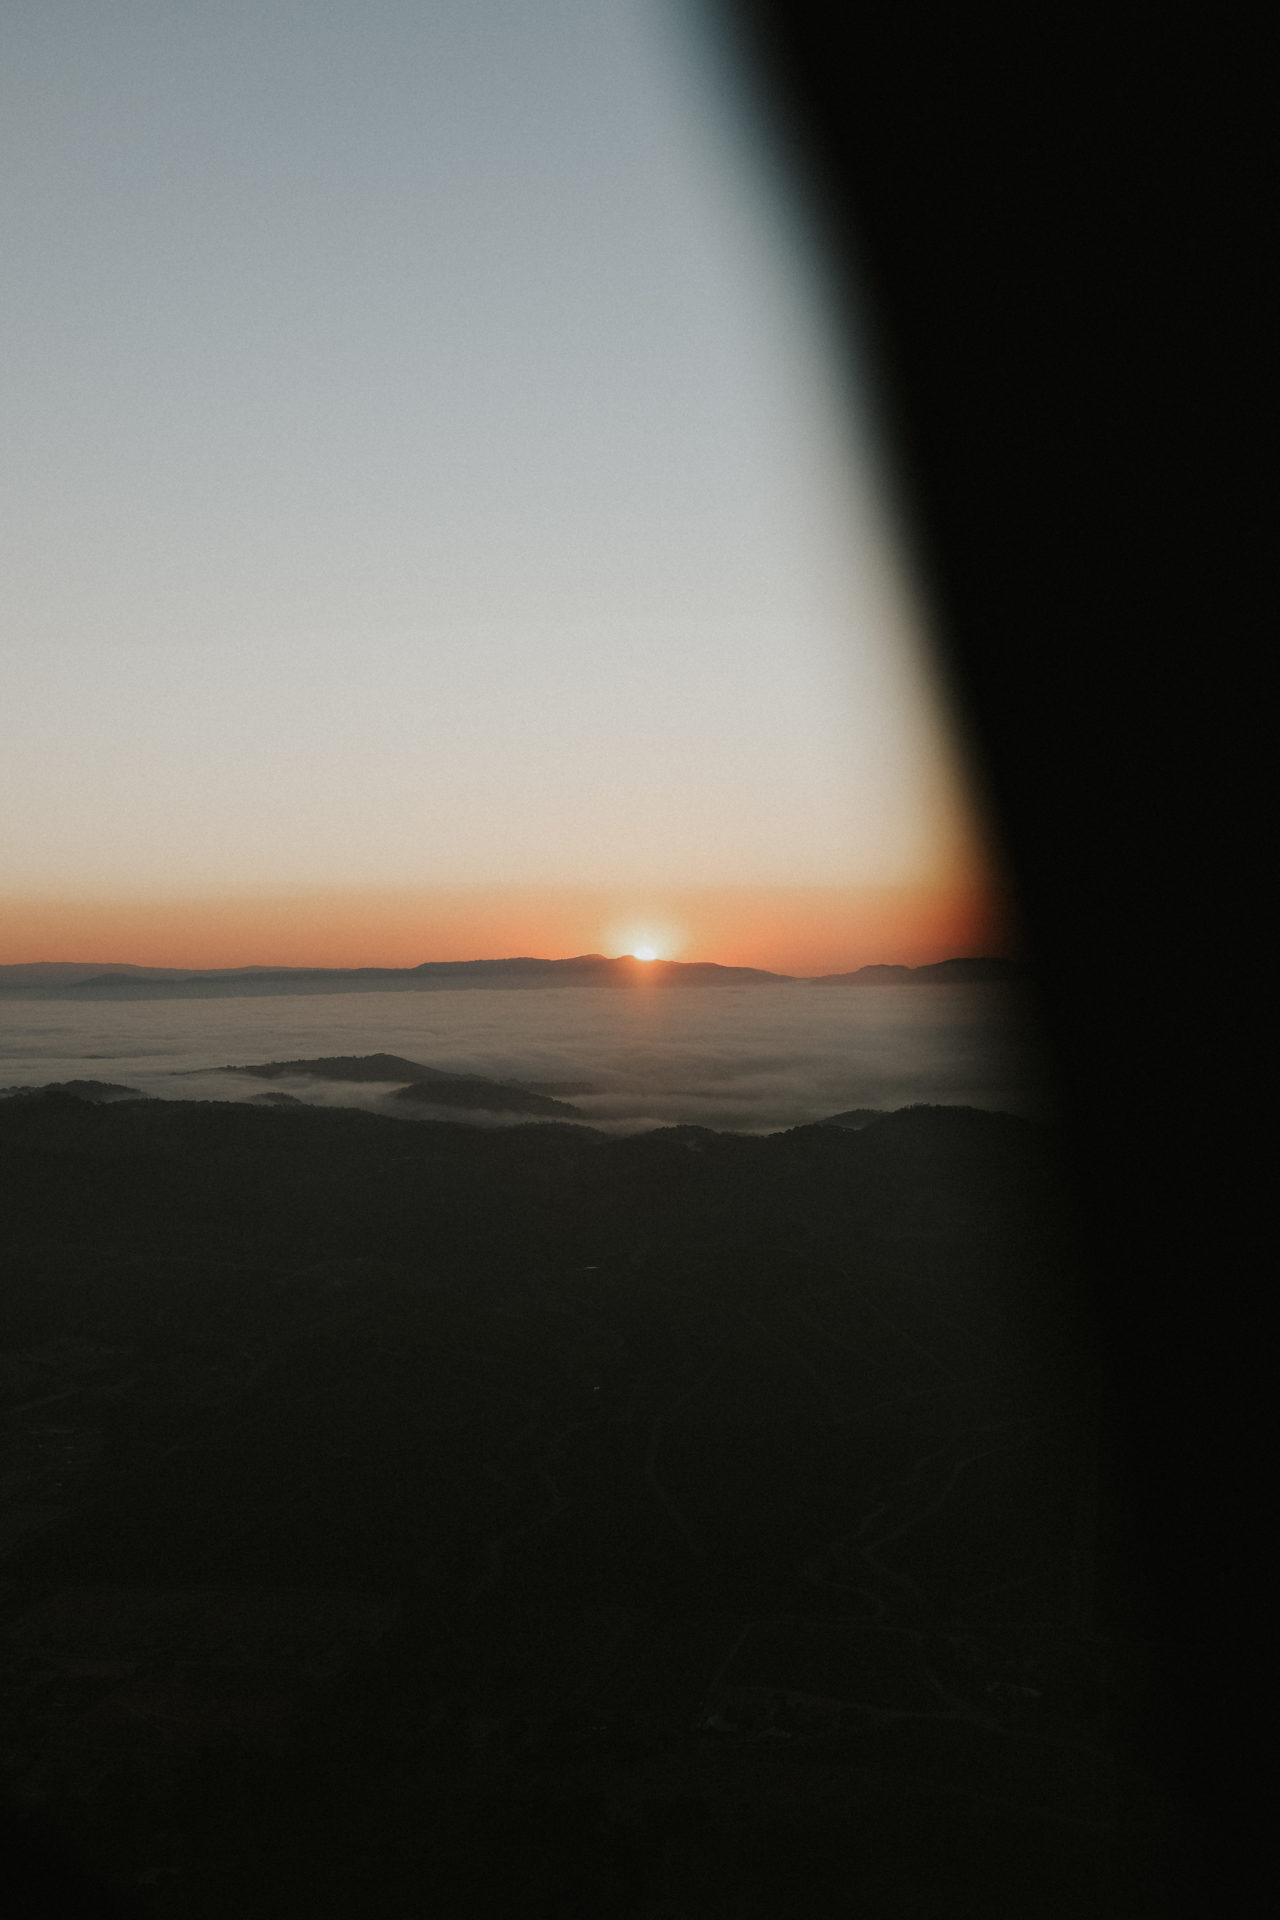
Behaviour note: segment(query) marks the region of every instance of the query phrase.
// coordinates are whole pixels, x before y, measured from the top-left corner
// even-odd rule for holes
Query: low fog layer
[[[229,1065],[387,1052],[438,1071],[535,1088],[572,1102],[584,1123],[610,1130],[677,1124],[767,1132],[858,1108],[892,1109],[917,1102],[979,1106],[1035,1115],[1049,1111],[1028,1005],[1019,990],[987,985],[840,990],[800,995],[784,989],[709,989],[694,995],[620,995],[582,991],[462,992],[425,998],[367,994],[292,1001],[218,1001],[81,1006],[60,1001],[15,1008],[0,1048],[0,1087],[37,1086],[82,1079],[108,1082],[167,1099],[260,1101],[267,1090],[315,1105],[360,1106],[405,1117],[467,1119],[477,1124],[501,1123],[500,1116],[401,1103],[386,1082],[325,1081],[302,1074],[264,1080],[224,1071]]]

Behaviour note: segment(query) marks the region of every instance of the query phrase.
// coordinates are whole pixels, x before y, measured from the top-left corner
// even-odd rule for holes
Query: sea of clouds
[[[285,1093],[312,1105],[360,1106],[406,1118],[463,1118],[475,1124],[504,1124],[494,1115],[397,1103],[386,1083],[332,1083],[294,1076],[269,1082],[218,1070],[228,1065],[385,1051],[440,1070],[538,1087],[572,1103],[587,1123],[611,1131],[677,1124],[760,1132],[798,1125],[857,1107],[887,1110],[919,1102],[970,1105],[1049,1117],[1051,1106],[1030,1006],[1022,989],[994,985],[823,988],[796,986],[638,990],[576,988],[314,995],[112,1002],[5,998],[0,1013],[0,1088],[78,1079],[108,1080],[165,1099],[260,1100],[264,1092]]]

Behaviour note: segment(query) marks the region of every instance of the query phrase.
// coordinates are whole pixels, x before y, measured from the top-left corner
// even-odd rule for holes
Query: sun
[[[637,910],[634,918],[624,919],[620,916],[613,926],[602,929],[604,940],[601,951],[648,966],[656,962],[669,963],[673,955],[683,951],[687,938],[685,930],[677,925],[667,923],[664,917]]]

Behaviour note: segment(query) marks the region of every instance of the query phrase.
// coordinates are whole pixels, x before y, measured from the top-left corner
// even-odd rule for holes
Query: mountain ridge
[[[1003,957],[984,956],[969,958],[953,958],[916,967],[887,964],[874,964],[850,972],[811,977],[805,984],[821,986],[846,985],[953,984],[1020,981],[1026,978],[1029,970],[1024,963]]]
[[[221,1067],[218,1071],[269,1080],[293,1077],[339,1083],[346,1082],[394,1084],[393,1098],[428,1106],[469,1109],[490,1113],[521,1113],[533,1116],[577,1119],[582,1110],[541,1090],[483,1075],[450,1073],[395,1055],[377,1053],[363,1056],[334,1056]]]
[[[476,988],[502,989],[589,986],[613,988],[779,985],[822,985],[956,984],[982,980],[1006,981],[1024,978],[1023,964],[999,957],[954,958],[916,968],[881,963],[845,973],[808,977],[708,961],[640,960],[631,955],[609,956],[592,953],[556,959],[525,956],[457,961],[428,961],[404,968],[368,967],[342,968],[270,967],[203,969],[142,968],[128,963],[34,962],[0,966],[0,992],[141,996],[368,991],[422,991]]]

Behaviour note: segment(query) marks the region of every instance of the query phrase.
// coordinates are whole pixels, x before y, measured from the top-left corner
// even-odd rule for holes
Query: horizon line
[[[159,963],[90,960],[38,959],[0,963],[0,975],[39,968],[84,968],[158,975],[163,974],[254,975],[264,973],[324,973],[341,974],[367,972],[410,973],[429,967],[454,967],[528,964],[563,965],[589,961],[610,964],[629,959],[644,967],[717,966],[729,971],[767,973],[781,979],[821,978],[825,975],[787,974],[774,969],[704,959],[684,960],[662,955],[642,955],[627,951],[612,955],[592,951],[560,956],[512,954],[441,960],[425,960],[401,965],[361,962],[346,966],[333,966],[320,963],[251,963],[235,966],[169,966]],[[957,963],[996,962],[1013,965],[1025,964],[1018,956],[994,951],[977,954],[948,954],[936,960],[924,962],[878,961],[843,970],[861,972],[889,966],[915,972],[925,967]]]

